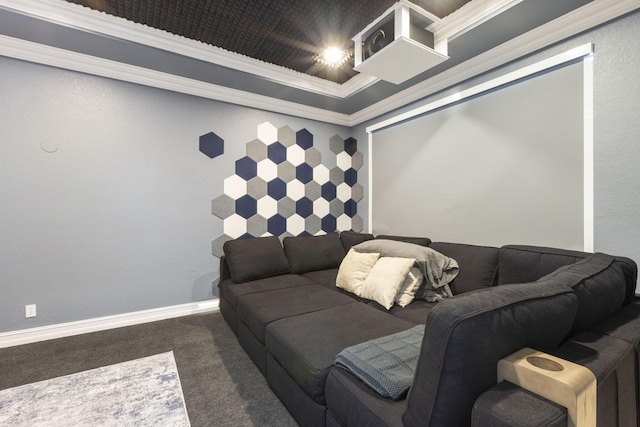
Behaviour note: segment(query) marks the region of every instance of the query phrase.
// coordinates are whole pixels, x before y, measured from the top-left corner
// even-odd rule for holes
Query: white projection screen
[[[371,231],[375,234],[393,234],[427,236],[433,240],[484,245],[525,244],[585,250],[585,154],[584,61],[573,61],[430,112],[373,132],[370,136],[371,181]]]

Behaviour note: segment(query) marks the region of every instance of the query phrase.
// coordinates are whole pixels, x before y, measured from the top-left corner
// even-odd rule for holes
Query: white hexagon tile
[[[223,220],[224,234],[212,241],[212,254],[218,257],[223,255],[223,243],[231,239],[272,235],[282,237],[289,236],[325,234],[329,232],[349,230],[362,231],[364,221],[357,213],[357,204],[363,197],[363,188],[357,181],[357,171],[363,166],[363,154],[357,151],[357,141],[353,138],[343,139],[337,135],[330,138],[329,145],[332,153],[336,154],[335,167],[330,169],[322,163],[321,154],[313,145],[313,135],[306,129],[295,131],[287,126],[277,128],[268,122],[257,125],[257,138],[246,144],[246,155],[235,162],[235,173],[224,180],[224,194],[212,200],[212,213]]]

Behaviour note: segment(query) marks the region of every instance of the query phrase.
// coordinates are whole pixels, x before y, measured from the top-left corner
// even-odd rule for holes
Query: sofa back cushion
[[[351,247],[356,245],[365,241],[375,239],[373,234],[357,232],[353,231],[342,231],[340,234],[340,239],[342,243],[345,253],[347,253]]]
[[[289,263],[285,254],[280,240],[274,236],[269,237],[249,238],[228,241],[224,243],[223,248],[226,260],[232,280],[236,283],[241,283],[273,276],[289,273],[290,271]]]
[[[563,266],[569,265],[577,262],[589,255],[589,253],[552,248],[532,246],[516,245],[506,245],[500,248],[499,255],[498,278],[498,285],[517,283],[523,283],[535,281]]]
[[[550,351],[559,345],[571,329],[577,309],[577,297],[567,286],[553,282],[523,285],[507,285],[470,292],[439,302],[427,317],[425,333],[413,385],[408,395],[408,408],[403,417],[404,426],[453,426],[470,425],[473,404],[479,395],[496,383],[498,361],[523,347],[529,347],[543,351]]]
[[[292,273],[299,274],[315,271],[338,268],[345,254],[339,235],[335,232],[324,235],[316,236],[309,236],[287,237],[283,239],[284,251],[288,260]]]
[[[460,268],[458,275],[449,285],[454,295],[479,289],[492,287],[497,275],[499,249],[495,247],[481,246],[454,243],[434,242],[429,246],[433,249],[457,261]]]
[[[624,274],[621,267],[612,256],[600,253],[596,253],[576,263],[562,267],[540,279],[539,282],[555,282],[562,283],[572,288],[578,299],[578,309],[573,327],[573,332],[585,331],[620,309],[624,302],[626,290],[626,283]]]

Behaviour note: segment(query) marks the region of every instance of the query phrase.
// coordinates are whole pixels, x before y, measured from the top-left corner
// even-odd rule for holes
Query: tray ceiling
[[[353,51],[352,37],[394,4],[395,0],[231,0],[224,1],[214,0],[66,0],[70,2],[190,39],[198,41],[249,57],[338,83],[344,83],[357,74],[353,69],[353,57],[340,67],[332,69],[315,60],[324,48],[333,45],[346,50]],[[411,1],[439,17],[445,17],[461,7],[470,0],[415,0]]]

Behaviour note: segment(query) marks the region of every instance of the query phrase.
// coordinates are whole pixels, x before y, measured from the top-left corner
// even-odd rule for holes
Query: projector
[[[446,40],[436,42],[437,36],[428,30],[429,26],[435,22],[440,22],[439,18],[407,0],[400,0],[383,14],[354,37],[354,52],[355,70],[393,83],[398,84],[448,59]]]
[[[394,21],[390,18],[387,22],[380,24],[378,28],[374,28],[373,33],[366,38],[362,43],[363,47],[362,52],[362,60],[364,61],[391,43],[394,39]]]

